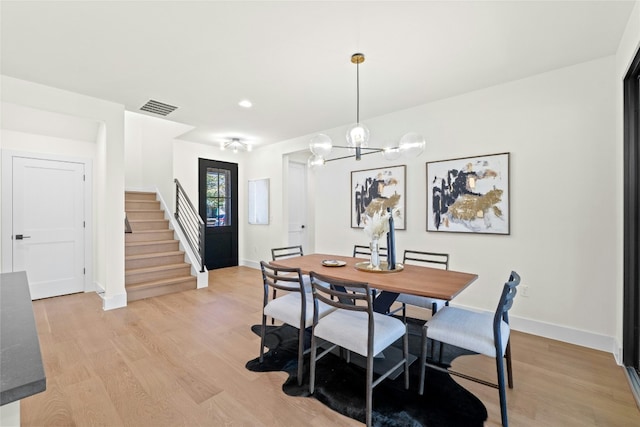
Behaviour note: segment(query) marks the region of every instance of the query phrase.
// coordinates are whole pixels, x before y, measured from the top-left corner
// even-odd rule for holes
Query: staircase
[[[125,192],[125,208],[132,233],[125,233],[125,285],[128,302],[151,297],[197,288],[197,278],[191,275],[191,265],[185,262],[185,253],[179,249],[179,241],[174,239],[174,233],[169,227],[169,221],[164,218],[164,212],[160,206],[160,202],[156,200],[156,194],[149,192]]]

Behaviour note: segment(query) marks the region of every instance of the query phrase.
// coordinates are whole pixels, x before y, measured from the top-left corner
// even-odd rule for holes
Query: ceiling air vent
[[[154,100],[150,100],[140,108],[140,110],[164,116],[166,116],[178,108],[178,107],[167,104]]]

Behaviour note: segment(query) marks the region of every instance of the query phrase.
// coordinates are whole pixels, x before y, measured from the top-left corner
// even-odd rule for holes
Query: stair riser
[[[179,250],[179,245],[178,241],[174,241],[176,242],[149,245],[137,246],[125,246],[125,256],[144,254],[175,251]]]
[[[165,231],[160,231],[148,233],[125,233],[125,242],[134,242],[151,241],[166,240],[170,240],[174,239],[174,235],[172,230]]]
[[[197,285],[196,277],[192,277],[182,282],[176,283],[169,285],[160,286],[138,290],[132,289],[131,290],[127,289],[127,298],[128,302],[134,301],[147,298],[164,295],[172,293],[195,289],[196,289]]]
[[[134,200],[148,200],[155,201],[157,197],[155,193],[141,192],[125,192],[125,201]]]
[[[160,201],[125,201],[125,211],[132,210],[160,210]]]
[[[141,222],[137,222],[130,219],[129,223],[133,232],[147,230],[164,230],[169,228],[168,226],[169,220],[156,220]]]
[[[131,211],[127,212],[127,216],[129,220],[152,220],[156,219],[160,220],[164,219],[164,211],[160,210],[156,211],[140,211],[142,212]]]
[[[152,267],[170,264],[177,264],[183,262],[185,262],[185,258],[184,254],[176,254],[174,255],[158,256],[158,257],[129,260],[125,260],[125,269],[136,269],[143,268]]]
[[[177,268],[175,269],[158,271],[141,273],[129,273],[125,272],[125,283],[126,285],[158,280],[190,275],[190,267],[191,266],[187,265],[184,267]]]

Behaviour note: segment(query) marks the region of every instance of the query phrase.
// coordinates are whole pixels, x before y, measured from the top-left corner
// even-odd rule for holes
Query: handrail
[[[200,266],[200,272],[204,272],[204,255],[205,247],[204,243],[205,227],[204,222],[193,205],[183,188],[177,179],[173,179],[176,185],[176,200],[174,216],[187,239],[189,245],[198,258]]]

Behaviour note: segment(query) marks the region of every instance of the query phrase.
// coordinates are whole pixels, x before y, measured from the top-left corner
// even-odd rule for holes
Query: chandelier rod
[[[370,150],[367,152],[360,152],[359,156],[361,157],[361,156],[378,153],[384,151],[384,149],[376,148],[361,148],[361,150]],[[357,155],[353,154],[355,155],[350,155],[339,157],[328,159],[323,160],[327,162],[344,159],[357,157]],[[353,149],[353,147],[339,146],[333,146],[336,148],[346,148]]]
[[[359,116],[359,65],[361,61],[357,61],[356,63],[357,73],[357,112],[356,123],[360,123]]]

